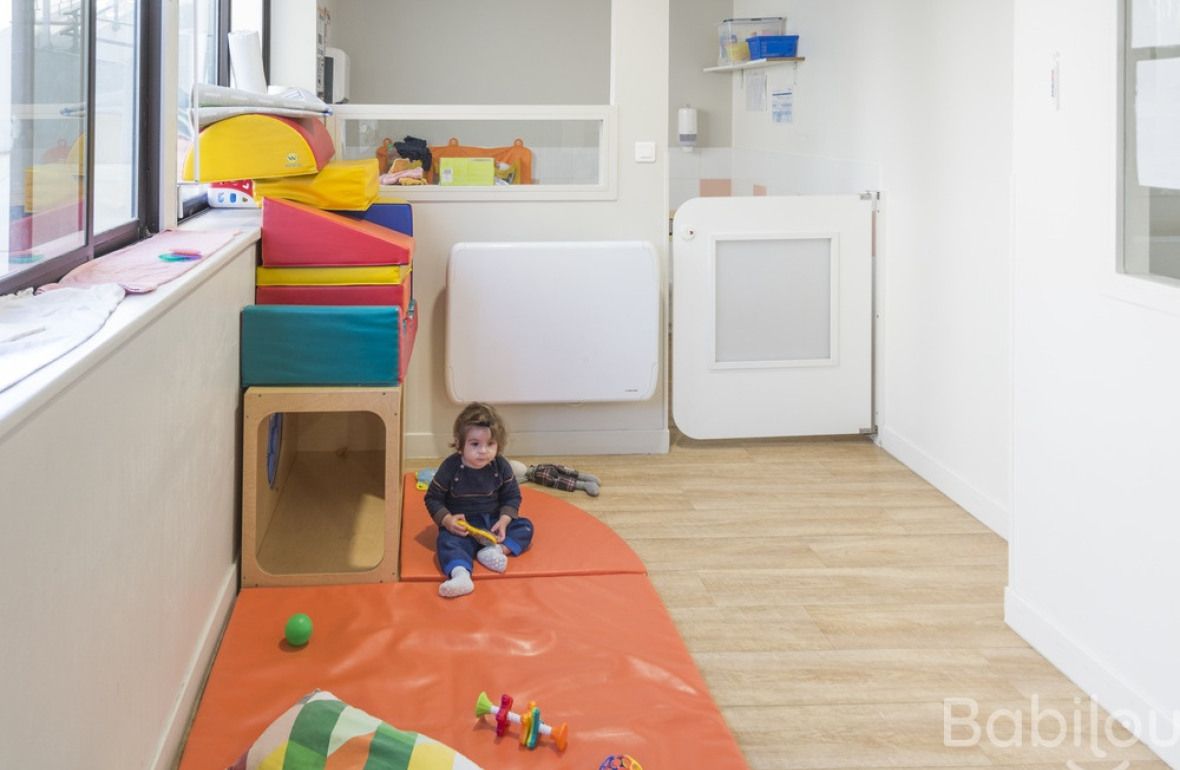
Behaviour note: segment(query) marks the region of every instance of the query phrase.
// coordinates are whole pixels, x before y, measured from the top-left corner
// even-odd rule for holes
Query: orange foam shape
[[[502,579],[541,576],[620,574],[646,574],[646,568],[628,544],[605,524],[571,503],[525,484],[521,486],[522,496],[521,515],[533,521],[535,532],[531,547],[518,557],[510,557],[506,573],[495,573],[476,563],[473,575],[475,579]],[[430,518],[424,503],[424,492],[416,489],[415,474],[407,473],[403,481],[403,518],[401,532],[400,574],[403,581],[441,581],[442,577],[436,556],[437,527]]]
[[[684,770],[740,770],[748,766],[648,577],[641,575],[600,575],[510,580],[479,584],[474,594],[449,601],[438,597],[435,584],[411,583],[244,589],[238,598],[191,729],[179,770],[218,770],[232,764],[272,720],[312,689],[321,688],[399,729],[419,732],[454,748],[486,768],[528,767],[532,770],[597,768],[609,754],[628,753],[648,768]],[[475,696],[483,689],[496,704],[505,692],[520,706],[536,700],[544,722],[552,726],[568,723],[568,748],[561,754],[544,737],[534,752],[520,747],[518,726],[497,740],[492,717],[474,717]],[[309,614],[315,627],[308,645],[293,649],[282,642],[285,620],[297,611]]]
[[[412,237],[377,224],[318,209],[306,204],[268,196],[263,203],[261,247],[263,264],[267,266],[337,266],[406,265],[411,262],[414,250],[414,241]]]

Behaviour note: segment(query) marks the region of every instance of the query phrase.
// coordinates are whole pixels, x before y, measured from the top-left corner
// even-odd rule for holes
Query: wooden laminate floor
[[[699,442],[681,438],[665,456],[513,457],[524,462],[563,462],[602,477],[600,497],[568,492],[571,500],[615,529],[641,556],[752,768],[762,770],[793,768],[1067,768],[1143,770],[1167,766],[1094,707],[1084,694],[1003,623],[1003,592],[1007,579],[1007,544],[889,455],[864,439]],[[963,745],[945,745],[943,712],[951,708],[950,739]]]

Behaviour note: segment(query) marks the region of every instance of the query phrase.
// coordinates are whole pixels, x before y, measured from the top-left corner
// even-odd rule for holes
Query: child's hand
[[[466,522],[464,514],[452,514],[448,513],[442,520],[443,527],[451,533],[460,536],[468,535],[467,531],[457,522]]]
[[[490,532],[495,535],[496,535],[498,542],[504,542],[508,525],[511,521],[511,517],[507,515],[501,515],[497,522],[491,527]]]

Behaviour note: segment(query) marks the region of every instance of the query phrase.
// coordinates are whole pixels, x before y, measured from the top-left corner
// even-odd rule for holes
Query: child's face
[[[493,461],[497,454],[498,447],[492,436],[491,430],[486,427],[472,427],[467,430],[462,449],[462,461],[468,467],[478,469],[486,466]]]

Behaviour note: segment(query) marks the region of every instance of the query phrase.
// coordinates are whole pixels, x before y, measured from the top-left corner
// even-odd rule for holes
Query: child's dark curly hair
[[[472,427],[481,427],[490,429],[492,439],[498,446],[498,450],[502,452],[506,446],[508,437],[507,429],[501,417],[491,405],[480,402],[471,402],[458,414],[453,427],[453,446],[461,452],[468,432]]]

